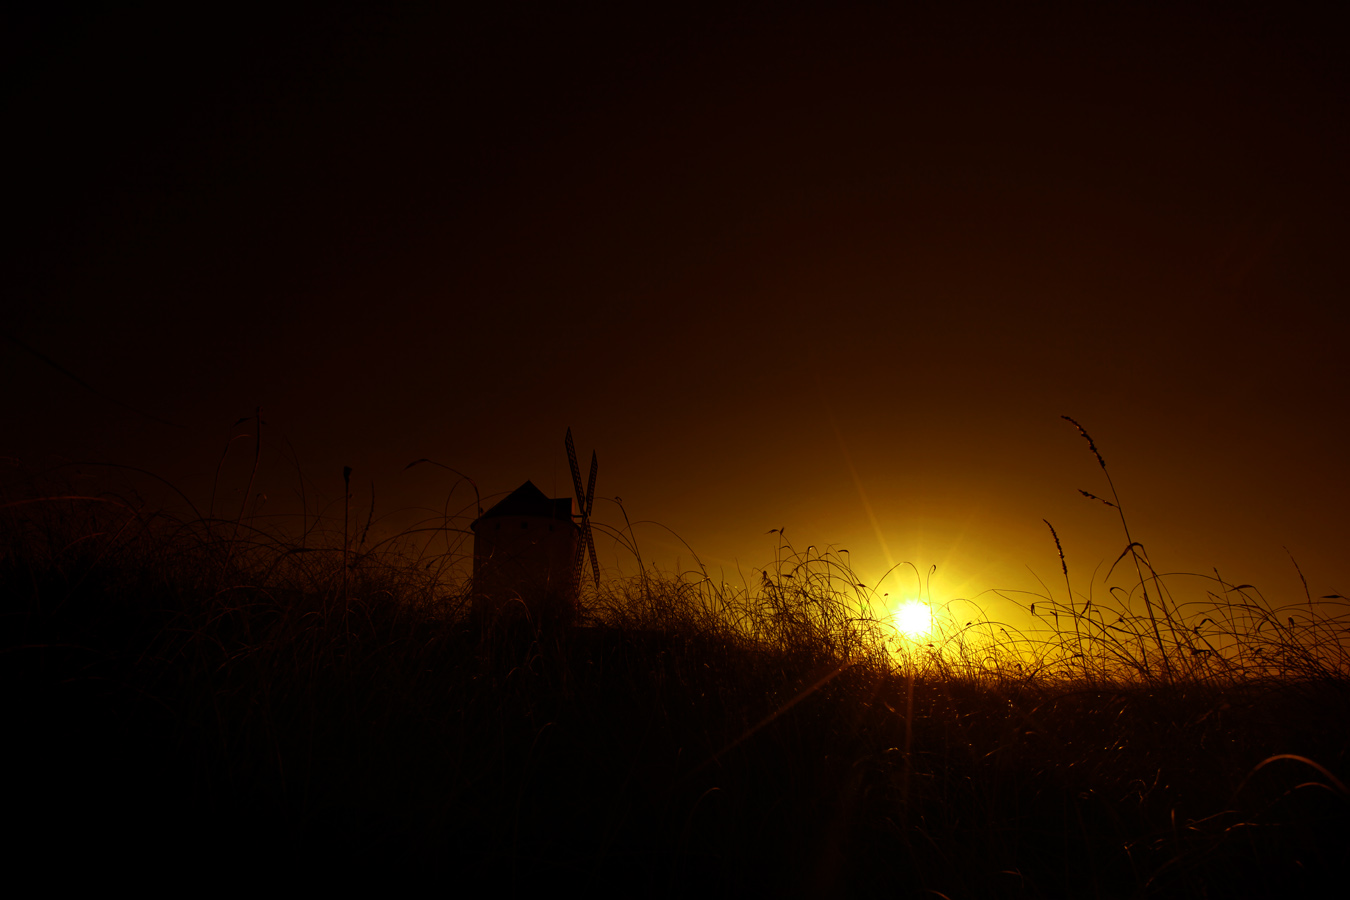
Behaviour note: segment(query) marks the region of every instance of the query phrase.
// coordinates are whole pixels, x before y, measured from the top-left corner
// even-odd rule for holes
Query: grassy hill
[[[1310,893],[1350,876],[1350,799],[1344,787],[1350,738],[1343,621],[1309,612],[1297,626],[1236,589],[1217,595],[1201,622],[1155,596],[1151,611],[1098,613],[1044,597],[1041,617],[1061,627],[1029,639],[975,623],[899,644],[862,602],[838,559],[787,553],[752,588],[730,589],[701,579],[651,575],[585,593],[578,622],[535,622],[517,606],[485,619],[467,617],[466,587],[446,577],[447,561],[407,542],[354,552],[342,532],[285,537],[246,522],[148,512],[116,494],[12,494],[0,508],[3,690],[12,871],[44,873],[50,880],[176,885],[286,878],[296,884],[427,884],[521,896],[572,885],[600,894],[1017,897],[1239,897]]]

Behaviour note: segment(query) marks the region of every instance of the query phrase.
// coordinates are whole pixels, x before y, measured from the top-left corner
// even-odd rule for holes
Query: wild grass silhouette
[[[11,751],[11,821],[23,832],[13,858],[21,868],[75,863],[90,877],[291,877],[344,884],[361,875],[387,884],[430,875],[450,889],[486,888],[511,896],[569,885],[609,893],[987,897],[1268,896],[1332,885],[1347,876],[1347,622],[1338,596],[1272,606],[1253,587],[1211,579],[1199,600],[1178,598],[1121,518],[1134,585],[1099,599],[1075,593],[1063,554],[1064,594],[1003,594],[1034,613],[1031,629],[940,608],[935,633],[919,641],[900,637],[881,598],[862,584],[840,551],[795,550],[781,535],[777,557],[742,586],[719,583],[702,570],[668,575],[648,567],[584,593],[582,622],[566,628],[518,614],[470,618],[464,516],[444,515],[374,546],[349,512],[270,527],[259,516],[147,510],[128,493],[57,490],[47,481],[13,480],[0,506],[4,708]],[[611,535],[638,553],[631,524]]]

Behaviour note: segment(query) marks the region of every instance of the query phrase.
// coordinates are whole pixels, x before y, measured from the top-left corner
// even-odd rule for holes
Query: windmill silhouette
[[[578,607],[578,589],[588,554],[594,582],[599,585],[599,570],[590,521],[598,464],[593,452],[587,490],[583,491],[573,438],[569,427],[566,437],[566,447],[580,513],[573,515],[571,498],[548,498],[529,480],[481,515],[469,526],[474,533],[472,611],[475,616],[514,610],[528,612],[531,617],[568,621],[575,618]]]

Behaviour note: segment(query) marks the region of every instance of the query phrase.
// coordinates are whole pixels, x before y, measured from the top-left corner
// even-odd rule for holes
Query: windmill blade
[[[598,559],[589,520],[593,505],[595,486],[598,470],[598,457],[593,451],[587,489],[583,493],[579,467],[573,437],[569,426],[566,433],[565,443],[581,519],[579,525],[580,533],[574,556],[574,569],[579,580],[584,568],[587,551],[590,559],[593,578],[598,588],[599,584]]]
[[[593,577],[597,588],[600,580],[597,555],[594,544],[593,534],[589,520],[593,507],[596,481],[598,470],[598,458],[595,452],[593,451],[585,500],[583,518],[584,541],[588,549]]]
[[[589,550],[592,572],[595,584],[598,589],[600,580],[598,565],[598,561],[589,520],[584,520],[584,540]]]
[[[573,570],[575,574],[577,582],[579,583],[584,568],[585,552],[585,548],[589,531],[588,523],[583,520],[577,542],[574,551]]]
[[[580,513],[582,517],[582,525],[586,526],[585,504],[579,469],[572,433],[569,426],[566,432],[565,444],[571,473]],[[584,562],[584,550],[585,536],[588,529],[583,527],[574,551],[573,569],[579,582]]]
[[[580,512],[585,516],[584,498],[578,463],[572,434],[569,426],[566,432],[565,442],[570,468]]]
[[[595,452],[593,451],[592,459],[590,468],[588,488],[585,496],[583,516],[589,518],[592,510],[596,480],[598,468],[598,460]]]

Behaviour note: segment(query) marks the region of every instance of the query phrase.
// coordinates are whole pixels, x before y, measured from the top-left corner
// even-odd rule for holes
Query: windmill
[[[585,560],[583,549],[589,552],[589,556],[593,578],[598,588],[600,579],[596,552],[590,524],[590,518],[594,497],[594,493],[598,467],[598,458],[593,450],[587,487],[583,495],[579,465],[570,426],[566,433],[565,444],[579,509],[580,521],[580,538],[576,545],[574,566],[578,583],[582,574]]]
[[[526,610],[533,616],[565,621],[574,619],[578,611],[578,590],[588,550],[595,584],[599,584],[598,561],[590,526],[598,464],[593,452],[588,489],[583,492],[573,439],[569,428],[565,439],[580,513],[574,515],[571,498],[549,498],[529,480],[474,520],[469,527],[474,532],[471,612],[476,616],[500,614],[504,610]]]

